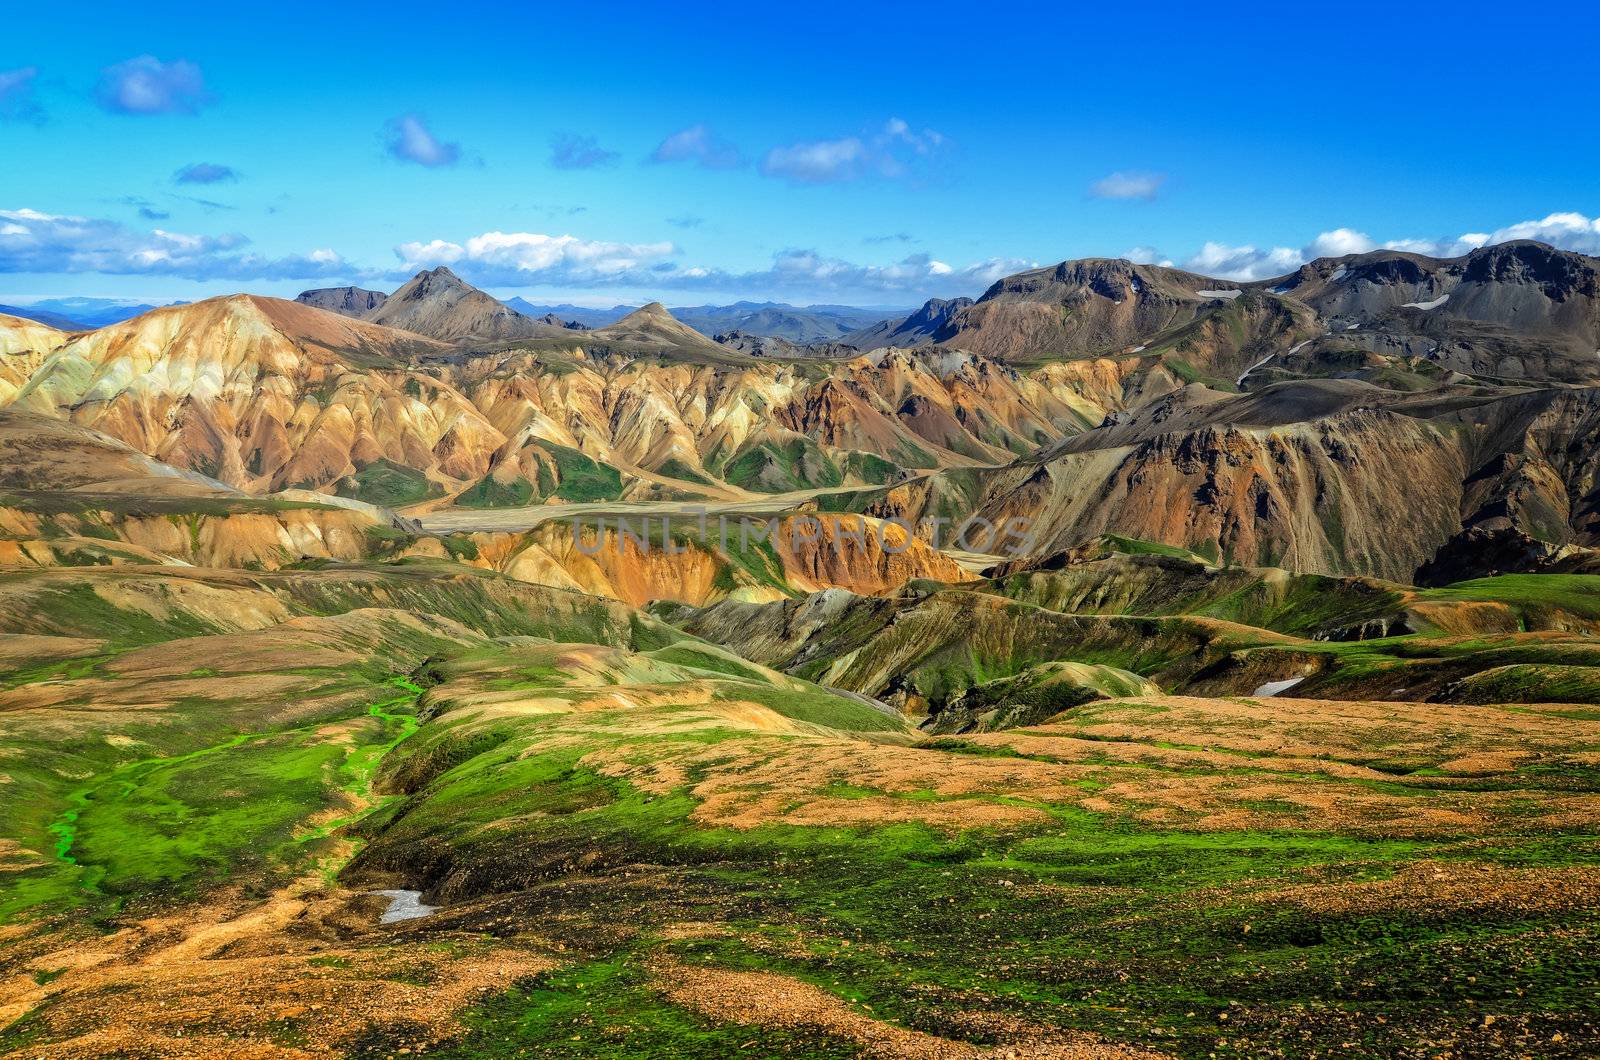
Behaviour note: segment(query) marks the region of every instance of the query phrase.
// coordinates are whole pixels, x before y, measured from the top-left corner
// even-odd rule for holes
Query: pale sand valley
[[[1515,241],[1444,260],[1390,250],[1315,261],[1274,280],[1240,283],[1118,260],[1067,261],[895,319],[764,310],[680,319],[657,303],[593,324],[519,312],[439,267],[392,291],[317,289],[293,301],[243,294],[158,309],[89,330],[0,315],[0,1048],[17,1057],[1587,1057],[1600,1049],[1600,259]],[[1028,528],[1022,545],[948,534],[968,518]]]

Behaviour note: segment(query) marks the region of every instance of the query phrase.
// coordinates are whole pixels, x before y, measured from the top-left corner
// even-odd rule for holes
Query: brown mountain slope
[[[999,280],[974,304],[956,312],[931,335],[936,342],[961,347],[995,359],[1023,362],[1121,352],[1148,342],[1152,337],[1191,322],[1203,307],[1218,300],[1214,292],[1238,291],[1238,285],[1172,269],[1108,259],[1086,259],[1022,273]]]
[[[1213,279],[1168,268],[1104,259],[1071,261],[1001,279],[971,306],[942,314],[938,327],[907,333],[905,344],[930,341],[1014,363],[1035,363],[1089,356],[1143,354],[1184,378],[1245,385],[1288,376],[1357,374],[1367,378],[1410,379],[1412,386],[1433,385],[1455,373],[1482,379],[1600,383],[1600,259],[1521,240],[1487,247],[1450,260],[1390,251],[1315,260],[1286,277],[1249,283]]]
[[[133,496],[186,495],[227,495],[233,492],[219,482],[165,465],[100,432],[52,417],[10,408],[0,410],[0,491],[121,491]]]
[[[1340,349],[1360,349],[1378,357],[1380,366],[1401,358],[1419,358],[1438,370],[1494,379],[1600,383],[1600,259],[1555,249],[1537,242],[1519,241],[1482,248],[1457,259],[1440,259],[1392,251],[1315,260],[1289,276],[1249,286],[1253,291],[1277,294],[1310,307],[1323,323],[1326,333],[1293,361],[1276,367],[1316,373],[1319,361],[1350,370],[1349,357],[1339,357]]]
[[[745,364],[755,359],[729,346],[723,346],[679,321],[660,302],[652,302],[634,311],[615,323],[581,335],[584,349],[594,349],[600,353],[617,353],[634,356],[648,355],[713,364]]]
[[[61,348],[15,397],[18,408],[64,417],[106,433],[155,458],[257,493],[301,484],[321,488],[380,460],[408,469],[415,479],[475,476],[487,468],[487,453],[502,440],[462,397],[433,379],[416,376],[408,367],[415,355],[445,348],[432,340],[278,299],[234,296],[163,309],[78,337]]]
[[[1194,387],[1150,405],[1126,420],[1078,435],[1004,469],[946,472],[899,488],[872,509],[878,514],[962,516],[975,510],[994,521],[1015,516],[1032,530],[1031,555],[1043,556],[1105,533],[1163,542],[1233,563],[1315,572],[1368,574],[1405,581],[1463,531],[1523,533],[1556,545],[1600,542],[1600,457],[1592,441],[1600,427],[1600,389],[1517,391],[1458,388],[1427,395],[1387,391],[1353,381],[1279,383],[1258,394],[1230,397]]]
[[[238,296],[165,309],[71,340],[18,391],[18,406],[100,429],[149,455],[255,493],[303,486],[401,506],[467,491],[466,503],[499,505],[705,490],[770,492],[895,481],[910,469],[1002,464],[1098,420],[1124,400],[1114,370],[1105,380],[1099,362],[1054,369],[1039,379],[964,353],[887,351],[836,363],[737,360],[658,309],[647,308],[611,328],[475,355],[417,336],[286,301]],[[708,364],[694,351],[711,346],[723,363]]]
[[[0,406],[10,401],[39,367],[49,353],[68,340],[69,334],[29,319],[0,314]]]

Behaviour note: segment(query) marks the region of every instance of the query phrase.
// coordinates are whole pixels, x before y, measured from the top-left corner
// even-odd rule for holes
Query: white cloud
[[[1255,280],[1281,275],[1297,268],[1307,259],[1302,251],[1282,247],[1260,250],[1251,245],[1232,246],[1218,242],[1206,242],[1196,254],[1184,262],[1185,269],[1205,275],[1236,280]]]
[[[862,176],[868,155],[866,145],[857,136],[839,139],[804,142],[772,149],[761,162],[761,171],[764,175],[784,178],[794,183],[815,184],[850,181]]]
[[[958,268],[920,252],[888,265],[860,265],[807,250],[787,250],[775,256],[771,270],[741,274],[731,278],[739,288],[856,293],[893,294],[927,297],[931,293],[974,293],[1015,272],[1037,266],[1034,262],[1012,258],[991,258]]]
[[[1100,199],[1152,201],[1156,198],[1167,178],[1164,174],[1119,171],[1111,174],[1091,184],[1089,191],[1092,196]]]
[[[337,253],[323,248],[308,254],[271,258],[247,251],[248,239],[241,235],[203,236],[158,229],[143,233],[111,220],[49,214],[27,208],[0,211],[0,273],[84,273],[164,275],[197,280],[223,279],[246,280],[319,278],[355,272]]]
[[[784,179],[796,184],[843,183],[874,176],[886,179],[903,179],[926,167],[948,142],[944,135],[930,128],[915,130],[901,118],[890,118],[881,128],[866,136],[848,136],[835,139],[807,141],[774,148],[767,153],[759,167],[763,175]]]
[[[1206,242],[1182,267],[1205,275],[1244,281],[1264,279],[1283,275],[1314,259],[1364,253],[1381,248],[1443,258],[1460,257],[1480,247],[1515,240],[1537,240],[1565,250],[1600,256],[1600,219],[1573,212],[1552,213],[1542,219],[1519,222],[1488,233],[1472,232],[1437,239],[1401,238],[1379,243],[1366,234],[1349,228],[1340,228],[1322,233],[1301,248],[1276,247],[1262,250],[1250,245],[1234,246],[1219,242]]]
[[[693,162],[706,169],[728,169],[737,168],[745,164],[743,157],[734,145],[718,137],[703,123],[679,131],[665,138],[650,155],[648,160],[655,163]]]
[[[903,144],[919,155],[930,155],[943,146],[947,140],[943,134],[930,128],[925,128],[919,131],[915,130],[905,121],[897,117],[891,117],[884,127],[880,140],[885,143]]]
[[[395,249],[404,273],[447,263],[471,282],[490,287],[548,286],[629,287],[644,290],[706,290],[856,295],[905,295],[925,298],[931,293],[974,293],[1009,274],[1034,265],[1019,259],[995,258],[959,267],[920,253],[886,265],[863,265],[800,248],[776,253],[769,268],[742,272],[674,261],[680,250],[670,242],[632,243],[585,240],[569,235],[495,232],[478,235],[460,242],[440,240],[402,244]]]
[[[1457,238],[1445,238],[1434,240],[1413,238],[1388,241],[1384,245],[1385,249],[1407,252],[1427,256],[1446,258],[1460,256],[1488,243],[1489,235],[1485,233],[1470,233]]]
[[[407,114],[390,121],[387,128],[387,150],[391,157],[432,168],[457,164],[460,158],[460,148],[458,143],[441,141],[434,136],[417,114]]]
[[[925,298],[932,294],[965,294],[979,292],[1002,277],[1036,265],[1023,259],[995,258],[957,267],[920,252],[888,265],[863,265],[801,249],[789,249],[775,255],[770,270],[714,275],[718,285],[728,289],[797,292],[808,294],[883,295]]]
[[[1366,253],[1376,248],[1375,242],[1366,234],[1347,228],[1340,228],[1327,232],[1321,233],[1306,247],[1304,252],[1308,258],[1333,257]]]
[[[618,278],[648,276],[650,267],[677,252],[672,242],[630,243],[585,240],[569,235],[554,236],[536,233],[507,233],[495,231],[475,236],[461,243],[438,240],[402,244],[395,249],[404,269],[411,271],[441,264],[472,266],[466,271],[484,285],[543,284],[602,284],[618,282]]]
[[[168,114],[191,114],[210,101],[199,66],[186,60],[163,62],[150,55],[142,55],[103,69],[96,95],[102,107],[115,113],[135,115]]]
[[[1130,248],[1121,257],[1136,264],[1160,265],[1167,267],[1172,266],[1173,262],[1165,257],[1156,247],[1142,245]]]
[[[1577,212],[1557,212],[1537,220],[1527,220],[1503,227],[1489,233],[1466,233],[1457,237],[1434,240],[1414,239],[1393,241],[1384,245],[1388,248],[1444,257],[1458,256],[1478,247],[1513,240],[1536,240],[1567,250],[1592,255],[1600,255],[1600,217],[1592,218]]]

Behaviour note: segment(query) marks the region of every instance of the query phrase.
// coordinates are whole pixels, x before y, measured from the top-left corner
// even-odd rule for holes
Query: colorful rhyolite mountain
[[[1472,552],[1492,548],[1499,564],[1538,564],[1564,547],[1600,544],[1594,437],[1600,367],[1600,261],[1523,241],[1444,260],[1391,252],[1314,261],[1289,277],[1245,285],[1111,259],[1071,262],[1001,280],[974,304],[936,304],[888,331],[915,344],[857,352],[713,342],[653,303],[604,328],[579,332],[524,318],[441,268],[420,275],[358,320],[279,300],[239,296],[166,309],[76,337],[15,320],[0,325],[0,385],[18,407],[100,430],[155,458],[255,494],[302,487],[400,507],[508,507],[544,501],[663,500],[854,490],[844,502],[880,517],[1027,519],[1038,555],[1108,532],[1167,542],[1220,559],[1408,579],[1428,564],[1452,573],[1474,572]]]

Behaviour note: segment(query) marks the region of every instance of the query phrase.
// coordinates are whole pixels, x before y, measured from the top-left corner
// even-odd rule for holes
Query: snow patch
[[[1255,370],[1261,367],[1271,360],[1275,355],[1273,352],[1268,354],[1250,366],[1240,375],[1236,381],[1236,386],[1242,387],[1246,378]],[[1289,352],[1293,353],[1294,349]]]
[[[1252,695],[1269,697],[1279,695],[1302,682],[1305,677],[1298,677],[1289,679],[1264,683],[1255,689]]]
[[[1197,296],[1204,298],[1214,298],[1230,300],[1234,299],[1243,294],[1242,290],[1236,289],[1229,290],[1199,290],[1195,292]]]
[[[380,917],[380,923],[386,924],[425,917],[436,911],[439,907],[427,905],[421,902],[421,892],[416,890],[396,889],[386,889],[370,892],[376,895],[390,898],[390,904]]]
[[[1425,311],[1434,309],[1446,303],[1449,299],[1449,294],[1445,294],[1433,300],[1426,302],[1419,302],[1405,303],[1403,307],[1410,308],[1414,308]]]
[[[1329,282],[1336,282],[1342,279],[1346,276],[1348,271],[1346,267],[1342,266],[1329,276]]]

